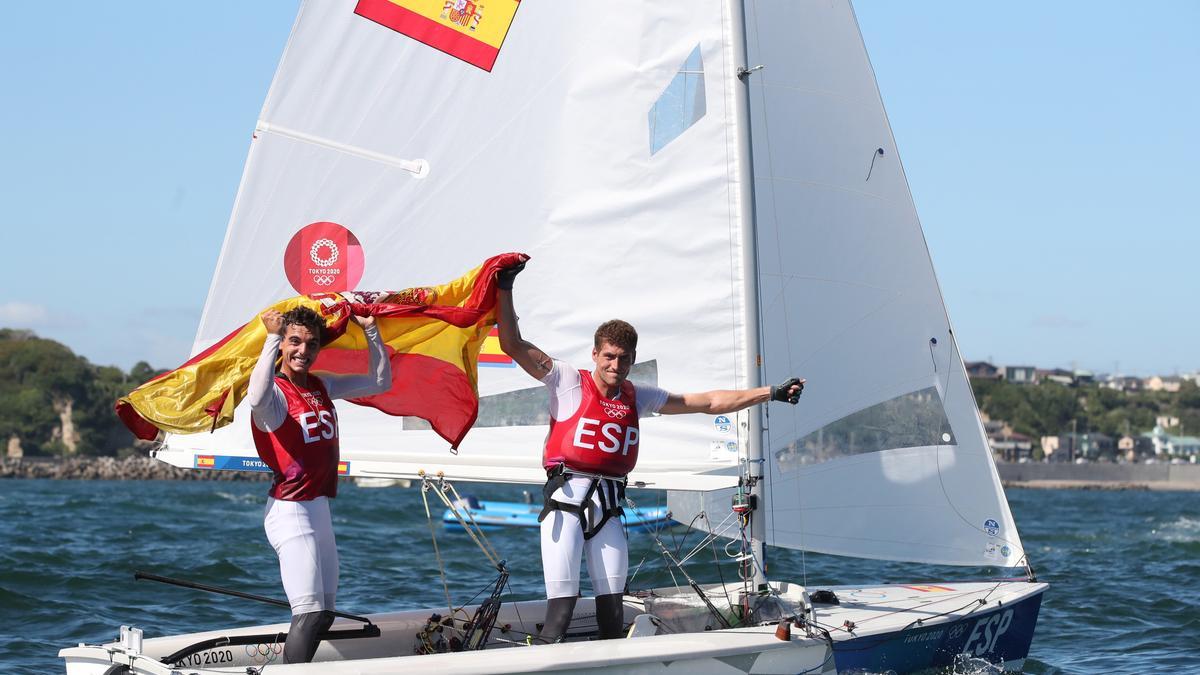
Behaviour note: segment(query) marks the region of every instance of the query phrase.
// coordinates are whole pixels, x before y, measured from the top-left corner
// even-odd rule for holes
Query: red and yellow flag
[[[489,72],[493,67],[519,5],[519,0],[358,0],[355,13]]]
[[[480,351],[495,321],[495,272],[528,259],[523,253],[497,255],[449,284],[394,292],[353,291],[293,297],[270,306],[283,313],[297,306],[308,306],[325,317],[328,336],[312,370],[339,373],[366,373],[368,359],[366,338],[358,328],[347,330],[351,315],[375,316],[391,362],[393,385],[388,391],[351,402],[376,408],[390,415],[422,417],[453,447],[458,447],[478,415],[477,372]],[[116,413],[136,437],[152,441],[160,430],[183,434],[210,431],[231,423],[235,407],[245,397],[250,375],[259,356],[267,331],[257,317],[176,369],[147,382],[116,402]]]
[[[515,362],[511,357],[504,353],[500,346],[498,328],[494,326],[482,344],[482,348],[478,358],[480,366],[495,367],[515,367]]]

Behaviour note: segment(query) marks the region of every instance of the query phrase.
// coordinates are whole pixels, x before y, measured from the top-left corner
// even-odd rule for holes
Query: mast
[[[745,388],[761,387],[761,345],[759,333],[759,285],[751,132],[749,83],[753,73],[748,62],[744,0],[729,0],[731,48],[738,80],[733,98],[733,120],[737,132],[736,149],[737,208],[743,225],[741,230],[742,264],[745,282],[742,288],[742,298],[746,339],[743,367],[746,379]],[[755,508],[751,512],[750,531],[751,551],[755,563],[753,569],[753,587],[757,589],[766,583],[764,538],[766,533],[765,512],[763,443],[765,431],[763,420],[765,405],[752,408],[747,414],[747,462],[744,476],[751,482],[750,495]]]

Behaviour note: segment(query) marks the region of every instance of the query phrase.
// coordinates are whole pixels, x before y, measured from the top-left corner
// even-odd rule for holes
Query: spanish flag
[[[391,292],[359,291],[298,296],[276,303],[269,308],[284,312],[298,306],[308,306],[326,318],[327,336],[313,370],[335,373],[365,373],[368,361],[366,338],[359,329],[347,330],[351,315],[375,316],[391,362],[393,385],[389,391],[350,402],[376,408],[390,415],[423,417],[453,447],[458,447],[478,415],[477,372],[480,350],[495,321],[495,273],[529,259],[522,253],[497,255],[449,284]],[[266,337],[266,330],[258,316],[176,369],[143,384],[116,403],[116,414],[138,439],[153,440],[160,431],[184,434],[209,431],[232,423],[234,410],[247,393],[249,379]]]
[[[519,0],[359,0],[355,8],[356,14],[487,71],[491,72],[519,5]]]

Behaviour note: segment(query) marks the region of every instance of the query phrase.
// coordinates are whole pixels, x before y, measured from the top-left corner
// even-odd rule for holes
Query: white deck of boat
[[[692,607],[676,613],[683,619],[666,618],[658,635],[607,641],[580,640],[554,645],[526,646],[526,634],[535,634],[544,611],[544,600],[504,604],[486,651],[415,655],[416,636],[432,613],[447,613],[434,608],[369,616],[382,632],[380,637],[322,642],[313,664],[284,665],[254,653],[254,645],[211,649],[180,665],[175,672],[204,674],[246,673],[246,667],[269,665],[269,672],[306,673],[344,673],[436,672],[445,674],[547,672],[551,671],[594,672],[619,667],[621,672],[754,673],[798,672],[815,667],[815,672],[833,672],[832,652],[823,637],[809,638],[795,628],[790,641],[776,639],[774,625],[724,630],[705,630],[705,624],[718,629],[707,610],[696,607],[696,595],[689,589],[657,589],[650,600],[690,602]],[[813,622],[828,631],[834,642],[904,630],[919,620],[927,626],[950,622],[986,608],[1012,603],[1041,591],[1045,585],[1025,582],[927,583],[923,584],[827,587],[839,598],[840,605],[814,604]],[[157,659],[202,640],[224,636],[286,632],[288,623],[267,625],[146,639],[142,654]],[[79,647],[62,650],[70,675],[101,673],[112,663],[103,647]],[[594,603],[585,597],[579,601],[570,632],[587,633],[595,630]],[[626,621],[645,612],[645,600],[631,596],[626,599]],[[168,674],[172,669],[143,658],[135,672]],[[799,586],[779,583],[780,597],[791,601],[799,597]],[[696,627],[690,632],[667,634],[674,620],[675,629],[691,621]],[[356,622],[339,619],[334,629],[359,628]],[[233,656],[234,663],[205,661],[225,654]],[[725,605],[724,594],[713,589],[712,598],[719,606]]]

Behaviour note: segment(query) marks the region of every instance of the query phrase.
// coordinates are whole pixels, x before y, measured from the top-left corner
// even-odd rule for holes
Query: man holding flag
[[[294,615],[283,657],[290,662],[311,661],[321,633],[332,624],[338,562],[327,501],[336,495],[341,433],[332,400],[340,398],[393,416],[420,416],[453,449],[460,444],[478,416],[477,361],[481,346],[495,323],[496,272],[529,258],[522,253],[505,253],[490,258],[450,283],[391,291],[340,291],[299,296],[280,301],[174,369],[144,383],[116,402],[115,413],[136,437],[150,441],[167,434],[206,433],[231,424],[242,400],[250,399],[253,443],[258,455],[274,474],[265,520],[268,538],[279,555],[281,576]],[[197,456],[196,468],[215,468]],[[311,372],[320,354],[322,375]],[[363,331],[347,330],[353,320]],[[405,375],[393,382],[393,373]]]
[[[293,615],[283,653],[285,663],[311,662],[321,634],[332,625],[338,579],[338,557],[332,525],[329,502],[337,493],[339,450],[339,425],[332,399],[363,397],[383,392],[391,386],[391,366],[373,316],[352,317],[367,337],[369,362],[366,374],[317,375],[310,370],[322,347],[326,331],[325,320],[309,307],[299,306],[283,314],[271,308],[260,316],[267,333],[259,359],[251,374],[247,396],[251,409],[253,440],[259,456],[274,472],[263,523],[266,533],[279,558],[281,578]]]
[[[595,331],[591,371],[575,369],[551,357],[521,336],[512,300],[513,279],[525,267],[523,263],[496,272],[499,337],[502,350],[549,389],[550,427],[542,457],[549,479],[543,491],[545,503],[540,519],[543,571],[548,600],[547,613],[541,635],[546,642],[561,642],[569,625],[579,590],[581,557],[586,548],[589,575],[596,594],[596,613],[600,640],[621,637],[623,629],[623,601],[628,565],[628,548],[621,516],[625,479],[638,461],[639,418],[650,414],[729,413],[771,400],[797,404],[805,381],[794,377],[779,385],[676,395],[655,387],[636,385],[626,380],[636,357],[637,333],[629,323],[617,319],[604,323]]]

